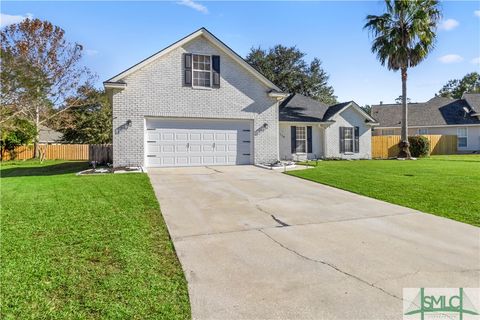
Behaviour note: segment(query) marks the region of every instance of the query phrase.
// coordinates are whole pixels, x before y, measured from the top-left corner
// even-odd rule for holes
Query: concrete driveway
[[[217,167],[150,169],[149,175],[188,282],[193,318],[201,319],[402,319],[402,287],[480,287],[480,229],[472,226],[379,201],[279,173],[250,166],[231,167]]]

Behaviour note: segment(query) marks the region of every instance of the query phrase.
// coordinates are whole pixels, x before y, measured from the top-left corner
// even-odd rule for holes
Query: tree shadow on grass
[[[36,166],[19,166],[11,167],[0,170],[0,178],[6,178],[28,176],[50,176],[67,174],[74,173],[84,170],[88,168],[88,163],[84,162],[64,162],[50,165]]]

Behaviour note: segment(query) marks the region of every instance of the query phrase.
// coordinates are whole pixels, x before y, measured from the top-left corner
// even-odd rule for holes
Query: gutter
[[[288,97],[291,94],[287,93],[281,92],[273,90],[271,90],[266,94],[270,97],[275,98],[278,100],[276,101],[281,101]]]
[[[115,89],[124,90],[127,86],[127,84],[123,82],[111,82],[105,81],[107,82],[103,82],[104,88],[107,89]]]

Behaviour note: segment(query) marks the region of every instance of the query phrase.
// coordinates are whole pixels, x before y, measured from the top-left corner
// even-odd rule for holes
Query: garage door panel
[[[225,141],[226,139],[226,133],[216,133],[215,136],[215,140],[218,141]]]
[[[190,164],[193,165],[202,165],[202,157],[200,156],[191,156],[190,159]]]
[[[160,134],[157,132],[153,132],[149,130],[147,132],[147,140],[151,140],[156,141],[160,140]]]
[[[227,164],[227,156],[216,156],[215,159],[215,163],[220,165],[225,164]]]
[[[176,152],[184,153],[188,152],[188,149],[186,144],[180,144],[182,145],[177,145],[176,148]]]
[[[215,148],[215,152],[223,152],[227,151],[227,145],[218,143],[219,144],[216,144]]]
[[[193,141],[200,141],[201,139],[201,133],[190,133],[190,140]]]
[[[174,134],[170,132],[166,132],[168,133],[163,133],[161,136],[163,141],[173,141],[174,139]]]
[[[175,140],[178,141],[186,141],[184,142],[188,141],[188,133],[186,132],[184,133],[177,133],[175,137]]]
[[[207,152],[213,152],[213,145],[209,144],[205,145],[202,146],[202,151]]]
[[[181,157],[182,156],[177,156],[176,159],[176,164],[179,165],[188,165],[189,163],[188,158],[187,156]]]
[[[147,148],[147,153],[157,153],[161,152],[161,146],[157,145],[149,145]]]
[[[205,141],[213,141],[214,139],[214,134],[212,133],[205,133],[202,135],[202,139]]]
[[[175,157],[173,156],[164,156],[163,155],[161,164],[164,166],[174,166],[175,164]]]
[[[243,120],[204,120],[182,119],[171,120],[155,118],[146,119],[147,130],[145,134],[146,138],[146,153],[152,157],[146,157],[146,164],[151,167],[172,166],[228,165],[243,164],[251,164],[251,133],[251,121]]]
[[[209,165],[207,164],[213,164],[214,162],[214,157],[212,156],[203,156],[202,159],[203,164]]]
[[[202,148],[202,146],[198,144],[190,144],[190,152],[192,153],[201,152]]]
[[[148,157],[147,155],[147,158],[150,164],[153,165],[161,165],[162,163],[161,164],[161,160],[160,158],[152,157]]]
[[[167,153],[173,153],[175,150],[175,146],[173,145],[165,145],[161,146],[161,148],[162,152]]]

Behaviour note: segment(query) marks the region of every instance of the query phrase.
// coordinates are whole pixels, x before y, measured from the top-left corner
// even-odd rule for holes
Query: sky
[[[180,0],[176,1],[121,2],[109,1],[34,2],[1,1],[1,26],[20,21],[26,17],[31,17],[48,20],[64,29],[67,40],[83,44],[85,52],[81,62],[98,75],[97,86],[101,87],[102,82],[196,30],[204,26],[244,58],[252,47],[268,48],[278,44],[294,46],[306,53],[305,59],[309,61],[316,57],[320,59],[323,67],[330,77],[329,81],[340,101],[354,100],[361,105],[393,102],[401,93],[401,80],[399,72],[390,71],[379,63],[371,52],[371,35],[363,28],[367,14],[381,14],[384,9],[384,1],[265,1],[261,2],[247,1],[238,2]],[[480,72],[480,1],[443,1],[441,5],[443,17],[438,29],[436,46],[424,62],[409,71],[408,96],[412,102],[426,101],[435,95],[448,80],[461,78],[467,73],[475,71]]]

